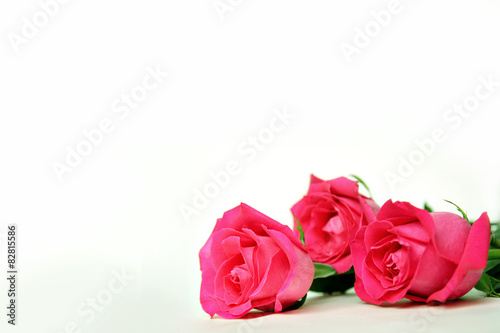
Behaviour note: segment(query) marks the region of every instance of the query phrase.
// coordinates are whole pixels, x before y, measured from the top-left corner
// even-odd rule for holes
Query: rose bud
[[[386,302],[393,303],[403,298],[424,302],[444,302],[458,298],[472,289],[479,280],[487,262],[490,237],[490,222],[486,212],[471,226],[465,219],[453,213],[441,212],[430,213],[425,210],[417,208],[406,202],[393,202],[389,199],[379,211],[376,221],[360,229],[351,245],[351,249],[356,277],[355,290],[358,296],[364,301],[375,304]]]
[[[339,273],[344,273],[352,267],[352,259],[349,245],[360,228],[375,220],[375,215],[379,208],[373,200],[359,194],[357,182],[343,177],[325,181],[311,175],[310,187],[307,194],[291,208],[292,213],[303,229],[306,247],[313,261],[331,265]],[[298,224],[295,220],[295,228],[298,235]]]
[[[247,205],[242,204],[224,213],[223,217],[218,219],[214,229],[199,254],[202,277],[200,300],[203,310],[212,316],[216,314],[224,318],[240,318],[254,308],[265,311],[281,312],[306,295],[314,277],[314,266],[303,245],[290,228],[277,222]]]

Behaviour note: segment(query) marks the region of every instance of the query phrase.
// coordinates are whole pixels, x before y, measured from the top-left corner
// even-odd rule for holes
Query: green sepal
[[[500,259],[497,255],[499,250],[489,250],[489,259],[486,267],[480,279],[474,288],[481,291],[486,292],[487,296],[494,297],[500,297]]]
[[[424,202],[424,207],[422,208],[426,210],[430,213],[433,212],[433,209],[429,206],[427,202]]]
[[[500,294],[496,291],[500,289],[500,280],[497,279],[491,276],[488,273],[484,272],[483,273],[480,279],[474,288],[478,290],[482,291],[486,293],[488,297],[500,297]]]
[[[493,233],[492,231],[490,243],[490,247],[495,248],[500,248],[500,228],[497,228]]]
[[[492,259],[487,261],[487,266],[484,271],[487,272],[488,272],[489,275],[494,276],[500,276],[500,259]]]
[[[320,278],[324,278],[329,276],[336,275],[338,274],[336,270],[330,265],[325,264],[321,263],[316,263],[315,261],[314,265],[315,269],[314,279]]]
[[[470,223],[470,221],[467,215],[459,206],[452,202],[448,200],[443,200],[455,206],[457,209],[462,215],[465,220]]]
[[[310,288],[311,291],[321,292],[331,294],[337,292],[343,293],[354,286],[355,278],[355,274],[347,272],[345,273],[336,275],[332,275],[325,278],[314,279],[312,284]]]
[[[353,268],[346,272],[342,274],[338,274],[332,266],[318,263],[314,263],[315,267],[315,277],[312,284],[310,288],[311,291],[321,292],[330,294],[336,292],[344,292],[354,286],[355,276]]]
[[[299,220],[294,215],[294,220],[296,221],[297,225],[297,230],[299,231],[300,235],[300,240],[304,245],[305,247],[305,238],[303,229]]]
[[[369,188],[365,182],[359,177],[353,174],[349,175],[349,176],[353,178],[361,184],[367,191],[369,195],[369,198],[373,198],[373,196]]]

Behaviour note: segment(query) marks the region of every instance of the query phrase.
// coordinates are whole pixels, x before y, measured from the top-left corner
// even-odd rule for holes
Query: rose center
[[[335,255],[345,244],[344,234],[345,232],[345,228],[340,217],[336,215],[330,218],[327,222],[322,229],[325,235],[326,244],[321,248],[321,252],[328,256]]]
[[[386,267],[391,276],[392,277],[393,277],[397,276],[400,272],[400,270],[397,265],[398,257],[393,254],[395,253],[391,253],[388,258],[388,259],[386,263]]]
[[[338,235],[343,233],[344,231],[344,227],[340,218],[338,215],[334,215],[336,216],[331,217],[322,229],[325,233],[334,235]]]
[[[226,275],[225,280],[225,286],[227,291],[235,297],[241,294],[241,293],[245,288],[247,286],[248,282],[251,278],[250,274],[247,269],[246,264],[236,266]]]
[[[236,270],[234,269],[232,270],[231,271],[231,275],[230,279],[239,289],[240,287],[240,279],[238,274]]]

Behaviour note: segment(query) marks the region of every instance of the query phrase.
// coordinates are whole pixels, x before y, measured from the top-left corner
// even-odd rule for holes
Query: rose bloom
[[[351,249],[356,277],[355,290],[358,296],[364,301],[375,304],[386,302],[393,303],[403,298],[423,302],[444,302],[461,297],[475,286],[487,264],[490,236],[490,223],[486,212],[471,226],[464,218],[452,213],[442,212],[429,213],[425,210],[417,208],[406,202],[393,202],[389,199],[379,211],[376,221],[360,229],[351,245]]]
[[[332,265],[338,273],[344,273],[352,267],[352,260],[349,245],[360,228],[375,220],[375,215],[379,208],[372,200],[358,193],[358,183],[343,177],[325,181],[311,175],[310,187],[307,194],[291,208],[292,214],[301,224],[307,249],[313,261]],[[295,220],[295,227],[297,235],[298,224]]]
[[[291,306],[305,295],[311,286],[314,274],[314,266],[303,245],[290,228],[277,222],[247,205],[242,204],[224,213],[223,217],[218,220],[209,238],[199,253],[202,278],[200,300],[203,310],[212,316],[216,314],[224,318],[239,318],[254,308],[266,311],[280,312]]]

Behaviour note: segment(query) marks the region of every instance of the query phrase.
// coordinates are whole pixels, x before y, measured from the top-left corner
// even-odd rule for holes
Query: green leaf
[[[492,290],[490,278],[489,278],[488,274],[487,274],[483,272],[483,273],[480,279],[477,283],[474,288],[481,291],[487,293],[485,294],[489,294],[491,291]]]
[[[297,230],[299,231],[300,235],[300,240],[304,245],[305,247],[305,241],[304,232],[301,225],[299,220],[294,215],[294,218],[297,224]]]
[[[485,272],[484,271],[480,279],[474,288],[481,291],[485,292],[489,297],[500,297],[500,295],[495,289],[493,285],[493,284],[498,285],[499,280],[493,277],[492,277]]]
[[[424,202],[424,206],[423,208],[429,212],[431,212],[429,213],[433,212],[433,209],[429,206],[427,202]]]
[[[455,206],[457,209],[462,215],[465,220],[470,223],[469,219],[467,215],[459,206],[452,202],[448,200],[443,200]]]
[[[500,249],[490,249],[488,253],[488,260],[493,260],[500,259]]]
[[[324,278],[330,276],[338,274],[334,268],[330,265],[319,263],[314,263],[315,269],[314,279],[320,278]]]
[[[500,296],[499,291],[500,293],[500,259],[491,259],[487,261],[487,266],[484,271],[479,281],[476,285],[475,288],[484,292],[489,296]],[[491,251],[497,252],[500,250],[489,250]]]
[[[354,286],[355,278],[354,270],[351,268],[348,272],[341,274],[336,274],[321,278],[315,278],[310,288],[311,291],[320,292],[331,294],[335,292],[340,292],[342,293]]]
[[[359,177],[353,174],[349,175],[356,180],[366,189],[368,193],[370,198],[373,198],[373,196],[369,188],[365,182]]]
[[[493,260],[488,260],[487,262],[487,266],[484,271],[487,272],[488,272],[489,275],[495,275],[498,271],[499,277],[500,275],[500,259],[495,259]]]
[[[489,283],[488,288],[485,292],[489,295],[491,294],[500,293],[500,259],[495,259],[491,260],[488,260],[486,269],[484,270],[484,274],[487,274],[489,278]],[[493,289],[494,293],[492,291]],[[498,250],[493,250],[496,251]]]
[[[500,248],[500,228],[497,228],[496,230],[492,232],[491,237],[490,246],[496,248]]]
[[[287,308],[282,311],[289,311],[297,309],[301,307],[305,302],[307,298],[307,292],[303,297],[294,303],[294,304]]]

